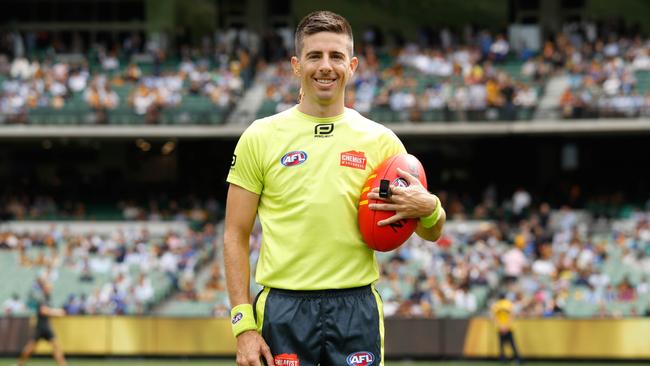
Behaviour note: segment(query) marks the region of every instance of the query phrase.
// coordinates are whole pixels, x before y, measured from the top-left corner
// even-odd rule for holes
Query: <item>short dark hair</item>
[[[340,34],[347,34],[352,44],[353,38],[352,29],[348,21],[342,16],[330,11],[315,11],[305,16],[299,23],[296,29],[294,38],[296,55],[300,56],[303,44],[302,43],[304,37],[321,32],[330,32]],[[350,54],[352,54],[352,49],[350,49]]]

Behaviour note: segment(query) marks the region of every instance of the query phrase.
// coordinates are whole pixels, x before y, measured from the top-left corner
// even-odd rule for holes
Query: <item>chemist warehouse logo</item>
[[[280,160],[281,164],[288,167],[293,166],[299,165],[303,163],[307,160],[308,156],[306,152],[302,151],[293,151],[286,153]]]
[[[366,157],[364,152],[356,151],[348,151],[340,153],[340,166],[342,166],[365,170],[367,161]]]

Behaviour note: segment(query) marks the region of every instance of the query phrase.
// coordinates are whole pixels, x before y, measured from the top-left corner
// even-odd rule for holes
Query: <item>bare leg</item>
[[[30,339],[23,349],[20,357],[17,363],[18,366],[24,366],[26,361],[28,360],[35,347],[36,343],[33,339]]]
[[[54,338],[51,342],[53,347],[53,356],[59,366],[66,366],[66,363],[61,345],[58,339]]]

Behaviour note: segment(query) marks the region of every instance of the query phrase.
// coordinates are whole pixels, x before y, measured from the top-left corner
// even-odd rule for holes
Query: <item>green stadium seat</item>
[[[432,110],[426,110],[421,112],[421,120],[424,122],[434,122],[438,121],[436,117],[437,117],[436,111]]]
[[[614,302],[607,304],[607,312],[615,316],[620,316],[627,317],[632,315],[632,310],[635,305],[635,302]]]
[[[650,71],[637,71],[635,74],[637,81],[636,87],[639,93],[639,94],[644,95],[650,91]]]
[[[219,125],[224,123],[225,119],[225,113],[221,109],[215,108],[209,113],[208,118],[208,123],[214,125]]]
[[[257,113],[257,119],[262,118],[275,114],[277,107],[278,103],[272,100],[265,100],[262,104]]]

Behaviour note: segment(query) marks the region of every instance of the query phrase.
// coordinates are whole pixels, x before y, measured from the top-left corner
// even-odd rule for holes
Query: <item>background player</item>
[[[500,358],[502,362],[505,362],[505,347],[507,343],[511,347],[513,355],[513,360],[519,365],[521,362],[513,335],[512,326],[514,314],[513,313],[513,303],[506,298],[505,294],[501,293],[499,296],[499,300],[492,305],[491,314],[497,328],[499,337],[499,342]]]
[[[50,302],[51,286],[45,279],[39,278],[37,284],[40,292],[37,304],[37,319],[34,336],[28,342],[25,346],[17,363],[18,366],[24,366],[27,361],[34,350],[36,345],[39,340],[44,340],[50,342],[53,348],[53,356],[59,366],[65,366],[66,363],[60,342],[56,338],[51,328],[49,320],[50,317],[65,316],[65,310],[50,307],[49,300]]]

